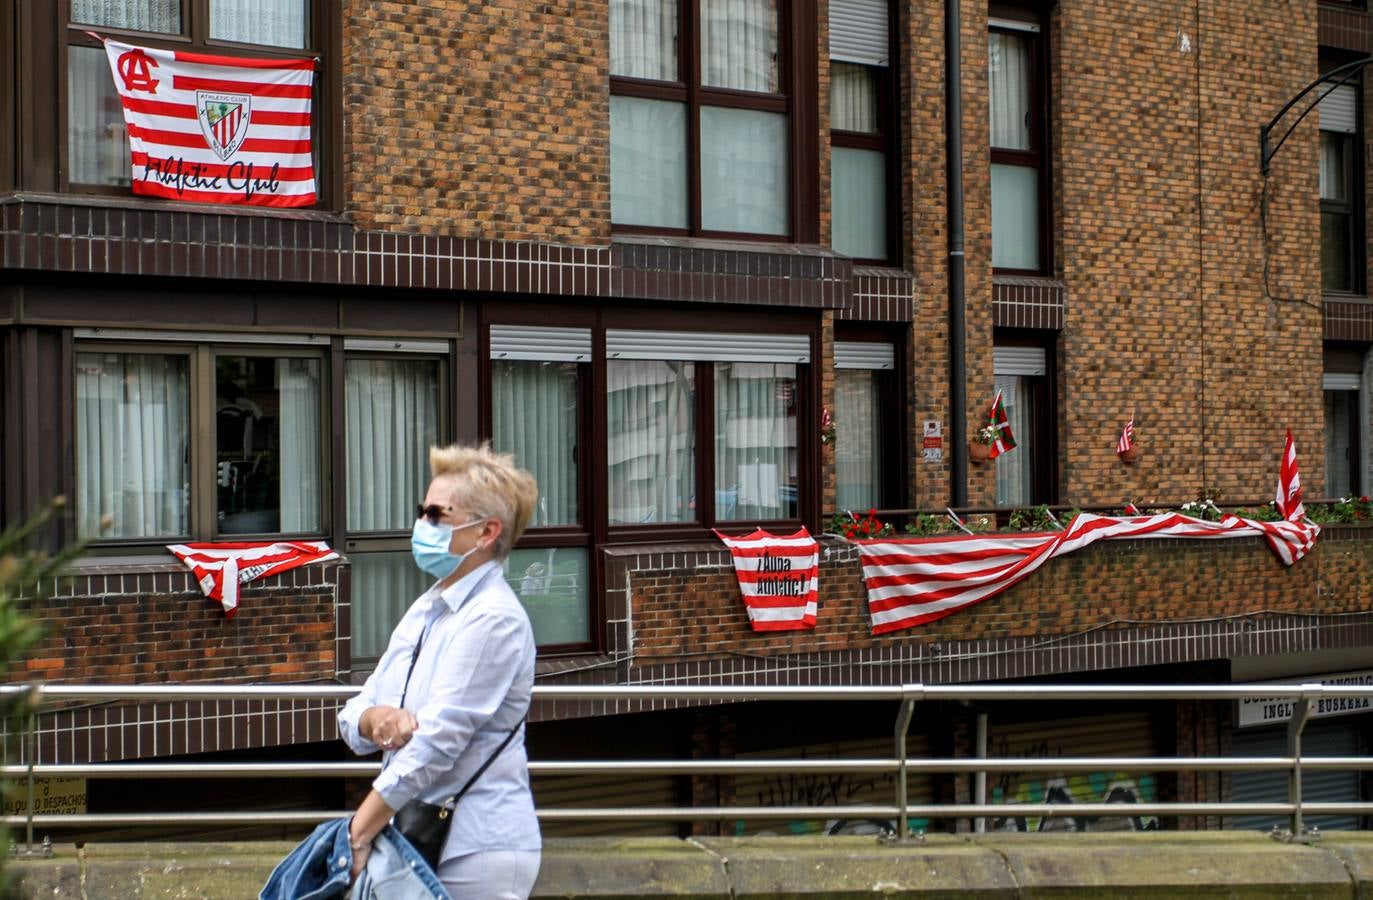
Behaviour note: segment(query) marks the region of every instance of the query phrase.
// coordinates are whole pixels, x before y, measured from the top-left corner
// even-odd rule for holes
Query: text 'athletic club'
[[[107,39],[103,42],[128,129],[133,193],[178,200],[280,207],[310,206],[317,202],[311,139],[314,60],[241,58],[134,46]]]

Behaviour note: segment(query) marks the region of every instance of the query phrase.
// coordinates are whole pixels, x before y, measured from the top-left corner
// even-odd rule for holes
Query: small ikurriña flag
[[[122,105],[130,143],[133,193],[179,200],[278,207],[310,206],[317,202],[311,143],[314,61],[309,59],[269,59],[233,57],[133,46],[105,38],[107,57]]]
[[[171,545],[167,548],[192,570],[206,596],[221,603],[228,617],[232,617],[237,611],[240,584],[308,564],[339,558],[338,554],[322,541],[284,541],[280,542],[211,542]]]
[[[1276,493],[1275,504],[1278,513],[1286,521],[1298,521],[1306,515],[1301,494],[1301,487],[1295,445],[1289,428],[1286,433],[1285,446],[1280,469],[1280,477]]]
[[[797,533],[787,536],[774,535],[760,529],[741,537],[729,537],[717,531],[717,536],[730,548],[740,588],[752,628],[756,631],[777,631],[815,628],[818,605],[818,544],[803,526]]]
[[[1011,430],[1007,415],[1001,390],[998,389],[988,413],[988,425],[996,430],[997,437],[991,445],[989,457],[993,459],[1015,448],[1017,444]]]
[[[1119,454],[1127,452],[1131,449],[1134,431],[1134,422],[1132,417],[1125,425],[1119,440],[1116,451]]]

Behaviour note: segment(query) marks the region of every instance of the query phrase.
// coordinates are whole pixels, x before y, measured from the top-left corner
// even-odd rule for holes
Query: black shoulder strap
[[[504,739],[500,745],[485,761],[454,796],[444,805],[450,808],[454,807],[460,799],[464,796],[477,780],[494,762],[508,746],[525,722],[526,714]]]

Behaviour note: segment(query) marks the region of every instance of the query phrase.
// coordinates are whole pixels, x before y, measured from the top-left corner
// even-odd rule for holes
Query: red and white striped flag
[[[1276,493],[1275,504],[1278,514],[1286,521],[1298,521],[1306,515],[1302,498],[1301,486],[1295,444],[1289,428],[1286,433],[1285,446],[1280,469],[1280,477]]]
[[[105,38],[105,48],[129,133],[133,193],[187,201],[283,207],[311,206],[317,201],[311,142],[313,59],[268,59],[232,57],[134,46]]]
[[[1124,427],[1118,443],[1116,452],[1119,454],[1127,452],[1131,449],[1134,432],[1134,423],[1133,418],[1127,421]]]
[[[167,548],[192,570],[206,596],[221,603],[229,618],[236,613],[239,595],[239,585],[265,576],[279,573],[304,565],[338,558],[338,554],[322,541],[284,541],[280,542],[220,542],[171,545]]]
[[[794,535],[778,536],[760,529],[741,537],[729,537],[717,531],[717,536],[730,548],[740,588],[752,628],[756,631],[775,631],[809,629],[816,626],[818,602],[818,544],[803,526]]]
[[[1063,532],[1018,534],[981,534],[946,537],[855,541],[861,553],[873,633],[885,633],[935,621],[1003,592],[1034,572],[1048,561],[1104,539],[1177,538],[1211,539],[1262,536],[1283,563],[1290,566],[1310,550],[1321,529],[1312,522],[1259,522],[1228,515],[1216,523],[1171,513],[1136,517],[1108,517],[1082,513]]]

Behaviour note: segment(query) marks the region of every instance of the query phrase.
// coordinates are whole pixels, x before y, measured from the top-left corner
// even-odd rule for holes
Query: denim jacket
[[[276,866],[259,895],[259,900],[332,900],[349,897],[353,900],[410,900],[415,897],[448,900],[449,896],[433,871],[408,842],[389,824],[377,835],[366,868],[348,892],[353,858],[349,843],[348,818],[339,818],[320,825]]]

